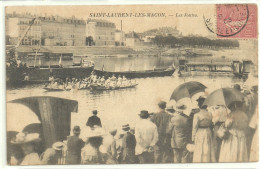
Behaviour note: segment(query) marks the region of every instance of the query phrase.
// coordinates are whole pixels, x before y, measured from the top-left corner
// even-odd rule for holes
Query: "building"
[[[115,42],[116,46],[125,46],[126,40],[125,33],[123,31],[117,30],[116,29],[115,36]]]
[[[68,18],[64,18],[57,16],[40,16],[32,15],[28,13],[24,14],[18,14],[14,13],[12,14],[6,14],[6,38],[9,44],[13,45],[17,44],[18,40],[24,35],[28,28],[29,28],[27,33],[21,41],[21,45],[38,45],[49,46],[85,46],[85,31],[86,25],[84,20],[79,20],[74,17]]]
[[[62,18],[57,16],[53,16],[51,17],[40,17],[42,24],[42,45],[51,46],[55,45],[62,46],[84,46],[85,44],[85,31],[86,25],[84,21],[85,20],[80,20],[75,18],[74,16],[71,18]]]
[[[143,41],[141,40],[136,32],[133,31],[127,34],[126,35],[126,46],[132,47],[137,46],[139,46],[143,44]]]
[[[33,19],[37,17],[34,14],[34,16],[27,13],[23,15],[19,15],[19,14],[14,13],[6,16],[6,41],[8,41],[10,45],[15,45],[17,44],[19,39],[24,35],[28,28],[30,24],[32,24],[25,37],[22,39],[21,44],[22,45],[35,45],[40,44],[41,38],[41,30],[40,21],[39,19],[35,19],[33,25],[32,23]]]
[[[104,20],[88,19],[86,23],[86,36],[85,34],[86,39],[86,44],[88,44],[90,43],[87,43],[88,39],[92,39],[93,40],[93,44],[97,46],[114,46],[115,44],[115,35],[116,27],[114,23]]]

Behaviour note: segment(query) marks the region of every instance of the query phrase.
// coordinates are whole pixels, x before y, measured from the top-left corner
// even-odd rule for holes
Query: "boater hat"
[[[15,140],[12,140],[11,143],[16,144],[22,144],[36,142],[40,142],[41,140],[39,136],[39,133],[26,133],[20,132],[22,133],[18,133],[16,136]]]
[[[52,146],[53,149],[58,150],[62,150],[65,146],[66,145],[62,142],[55,142]]]
[[[129,124],[124,125],[122,126],[122,130],[127,131],[131,130],[130,129],[130,128]]]
[[[142,110],[139,115],[140,117],[144,118],[148,118],[150,115],[147,110]]]

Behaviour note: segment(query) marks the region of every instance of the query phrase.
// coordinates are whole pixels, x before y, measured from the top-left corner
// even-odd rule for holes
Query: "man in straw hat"
[[[135,135],[134,135],[130,132],[130,128],[129,124],[127,124],[122,126],[122,131],[123,129],[124,133],[122,140],[122,156],[121,163],[126,164],[134,164],[136,162],[135,157],[135,152],[136,142]]]
[[[142,110],[140,114],[139,115],[141,120],[136,124],[135,131],[136,140],[137,142],[135,152],[138,157],[139,161],[139,163],[143,164],[148,163],[153,163],[154,161],[153,153],[154,147],[156,144],[158,140],[158,135],[157,126],[149,120],[148,119],[150,115],[147,110]]]
[[[97,117],[98,111],[97,110],[93,110],[92,113],[93,115],[92,116],[88,118],[88,120],[86,124],[86,126],[92,127],[96,125],[102,127],[101,121],[99,117]]]
[[[54,143],[53,143],[52,147],[47,149],[41,156],[41,164],[46,165],[54,165],[61,164],[59,160],[62,156],[62,152],[65,147],[65,144],[62,142],[56,142]]]
[[[31,134],[23,133],[18,133],[16,136],[15,140],[12,140],[11,143],[14,144],[21,145],[21,147],[25,156],[23,160],[20,164],[21,165],[37,165],[41,164],[39,157],[35,150],[35,143],[40,142],[41,140],[39,136],[39,133],[29,133]]]
[[[73,131],[73,136],[69,136],[67,139],[67,149],[68,153],[66,157],[66,164],[80,164],[81,160],[81,150],[84,145],[84,144],[83,140],[79,138],[80,132],[81,130],[79,126],[74,126]]]
[[[190,142],[191,138],[189,138],[191,134],[191,128],[189,128],[189,116],[186,115],[182,112],[186,111],[187,107],[184,103],[180,102],[177,102],[176,107],[177,108],[176,111],[172,117],[169,124],[167,128],[167,134],[168,132],[170,136],[171,134],[171,147],[173,151],[173,159],[174,163],[185,163],[190,162],[190,158],[188,150],[186,149],[186,145]]]
[[[171,140],[169,136],[167,135],[166,130],[167,126],[168,126],[171,115],[167,114],[165,110],[166,106],[166,102],[164,101],[160,101],[158,104],[160,110],[159,113],[154,114],[151,118],[151,121],[157,126],[158,134],[159,139],[154,149],[154,159],[155,163],[168,163],[172,161],[171,159],[172,155],[171,148]]]

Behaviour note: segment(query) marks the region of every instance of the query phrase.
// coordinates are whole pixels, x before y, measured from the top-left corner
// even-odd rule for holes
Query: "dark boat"
[[[83,78],[88,77],[90,74],[94,69],[94,64],[93,66],[85,67],[77,67],[75,66],[63,68],[61,67],[52,67],[44,68],[34,67],[28,68],[27,74],[28,74],[30,80],[33,81],[44,81],[48,80],[50,76],[54,76],[55,78],[66,79],[67,77],[70,78],[76,78],[80,79]]]
[[[48,92],[57,92],[64,91],[68,91],[71,89],[64,89],[52,88],[44,87],[45,88],[42,88]]]
[[[120,74],[120,76],[125,76],[127,78],[131,78],[129,79],[136,78],[140,78],[155,77],[172,76],[175,70],[175,68],[171,67],[167,67],[169,68],[159,68],[152,70],[136,71],[132,71],[114,72],[98,70],[95,69],[95,72],[97,76],[101,76],[110,77],[113,75],[115,75],[117,78]]]
[[[135,84],[121,87],[117,87],[111,88],[113,87],[108,87],[97,85],[93,85],[95,84],[91,85],[90,84],[90,88],[93,90],[98,90],[102,91],[107,90],[116,90],[129,88],[133,88],[137,86],[139,84]]]

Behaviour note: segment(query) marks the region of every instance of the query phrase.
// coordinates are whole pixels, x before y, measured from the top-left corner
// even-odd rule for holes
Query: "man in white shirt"
[[[154,147],[158,140],[158,135],[157,126],[152,122],[148,119],[150,115],[147,110],[143,110],[139,115],[140,116],[140,120],[136,125],[135,130],[135,134],[137,145],[136,143],[136,148],[135,152],[141,164],[150,163],[154,163],[154,155],[153,151]]]

